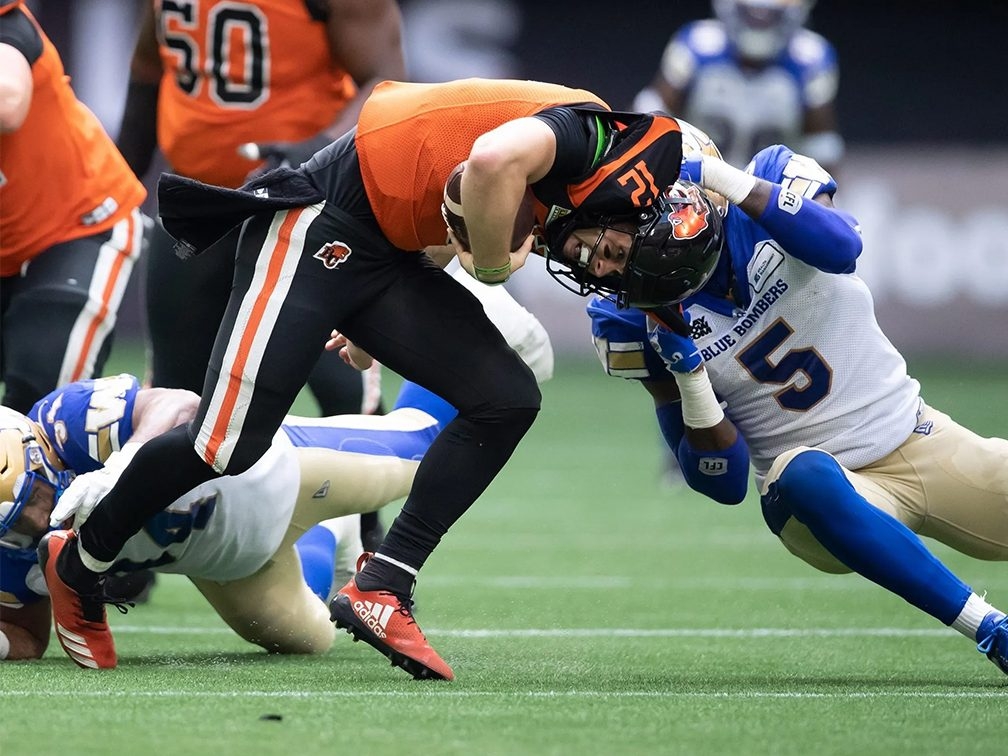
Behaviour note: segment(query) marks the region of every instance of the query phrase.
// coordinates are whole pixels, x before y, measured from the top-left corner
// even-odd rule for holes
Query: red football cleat
[[[56,635],[64,651],[79,666],[92,669],[110,669],[116,667],[117,659],[114,640],[107,621],[104,602],[98,598],[79,594],[67,585],[59,576],[56,569],[57,559],[63,548],[76,539],[74,531],[51,531],[42,538],[38,548],[39,562],[49,591]]]
[[[416,622],[410,609],[411,603],[387,591],[362,591],[357,586],[355,578],[351,578],[329,604],[331,618],[338,628],[346,629],[356,641],[363,640],[390,659],[393,665],[400,667],[417,679],[454,679],[453,671],[429,644]]]

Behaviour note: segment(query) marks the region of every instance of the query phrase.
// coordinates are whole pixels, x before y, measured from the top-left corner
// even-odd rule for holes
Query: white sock
[[[985,616],[992,611],[996,611],[995,607],[986,602],[984,598],[972,593],[958,616],[953,622],[951,627],[975,642],[977,631]]]
[[[106,572],[111,568],[113,561],[104,561],[98,560],[92,556],[86,551],[78,537],[78,551],[81,561],[85,568],[92,572],[100,574]]]

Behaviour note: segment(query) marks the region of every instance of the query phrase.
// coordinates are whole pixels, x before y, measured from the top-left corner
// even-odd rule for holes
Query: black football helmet
[[[595,293],[614,295],[617,306],[647,309],[678,303],[695,293],[708,281],[716,266],[724,245],[723,219],[708,195],[697,184],[680,179],[660,195],[656,201],[633,216],[609,216],[574,212],[546,226],[543,250],[547,270],[562,286],[583,296]],[[589,264],[604,234],[609,228],[633,235],[623,272],[599,278],[589,273]],[[575,229],[596,227],[601,230],[590,255],[576,261],[566,259],[562,252],[564,244]]]

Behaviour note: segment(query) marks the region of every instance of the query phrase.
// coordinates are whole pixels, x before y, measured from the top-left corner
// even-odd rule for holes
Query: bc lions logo
[[[669,214],[669,222],[673,225],[672,233],[675,239],[686,240],[695,238],[708,228],[708,219],[709,207],[699,195],[700,189],[695,186],[691,186],[685,191],[686,199],[691,200],[689,204],[678,205],[678,209]]]
[[[334,269],[348,258],[352,252],[351,248],[342,242],[329,242],[322,246],[312,257],[321,260],[324,265],[327,269]]]

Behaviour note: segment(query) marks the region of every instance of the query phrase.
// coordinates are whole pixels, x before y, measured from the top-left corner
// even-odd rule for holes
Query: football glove
[[[674,373],[691,373],[703,364],[703,359],[693,340],[688,336],[678,334],[653,317],[648,317],[648,339],[655,352],[662,358],[668,370]],[[685,322],[689,324],[689,317],[686,313],[684,317]]]
[[[141,445],[137,443],[127,443],[118,451],[110,455],[102,468],[76,477],[59,498],[50,516],[50,527],[58,527],[72,518],[72,527],[79,528],[98,504],[113,487]]]

